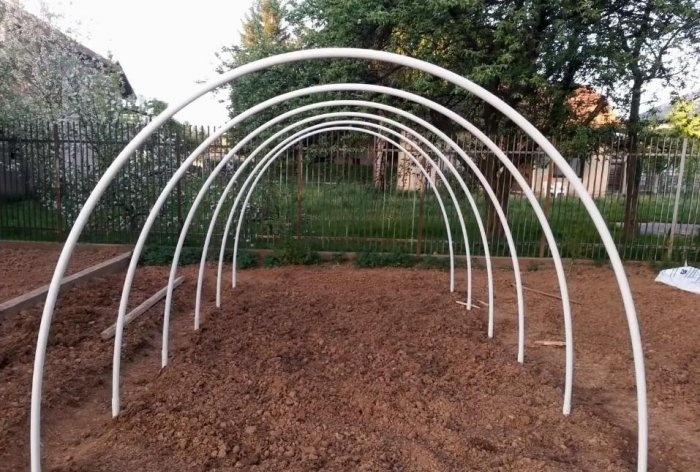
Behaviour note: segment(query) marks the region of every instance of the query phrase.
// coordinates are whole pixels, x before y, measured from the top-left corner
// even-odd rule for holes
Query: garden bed
[[[448,273],[437,270],[397,269],[357,269],[348,265],[327,265],[246,270],[239,275],[239,287],[233,292],[226,281],[222,309],[214,308],[214,269],[207,270],[202,331],[192,332],[192,309],[196,266],[181,269],[187,280],[175,293],[171,364],[161,372],[159,351],[162,303],[128,327],[124,352],[122,415],[112,421],[109,409],[112,344],[101,339],[99,333],[114,321],[123,276],[108,276],[63,293],[56,313],[45,371],[43,425],[45,470],[76,471],[248,470],[283,471],[407,470],[424,471],[470,470],[527,471],[636,470],[636,407],[628,332],[617,290],[608,268],[577,264],[570,271],[571,298],[584,304],[573,306],[576,347],[576,374],[572,415],[562,417],[563,349],[535,344],[539,340],[563,340],[559,301],[526,292],[527,344],[525,365],[516,364],[515,299],[512,270],[496,270],[496,339],[486,339],[486,311],[467,311],[455,301],[464,300],[462,271],[457,293],[448,293]],[[638,308],[645,343],[650,400],[650,471],[693,470],[700,455],[700,391],[697,296],[653,283],[654,273],[647,266],[629,265],[628,271]],[[11,471],[27,468],[29,388],[40,306],[15,316],[0,323],[0,403],[8,406],[0,419],[0,462]],[[168,267],[139,268],[131,306],[149,297],[166,283]],[[531,264],[523,275],[525,284],[553,294],[557,291],[554,270]],[[485,271],[477,270],[474,281],[477,298],[486,299]]]

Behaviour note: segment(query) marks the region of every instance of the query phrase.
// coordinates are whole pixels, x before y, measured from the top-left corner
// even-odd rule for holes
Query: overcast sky
[[[233,45],[238,41],[242,18],[252,5],[252,0],[208,0],[186,1],[164,0],[51,0],[45,2],[51,10],[61,16],[57,22],[62,29],[67,27],[77,32],[77,39],[86,46],[105,56],[111,52],[116,60],[120,62],[137,94],[149,98],[155,98],[174,104],[198,88],[197,81],[206,80],[216,75],[217,60],[214,54],[225,45]],[[226,107],[214,98],[207,95],[177,114],[177,118],[196,124],[220,124],[227,119]],[[39,13],[41,0],[19,0],[24,8],[35,14]]]

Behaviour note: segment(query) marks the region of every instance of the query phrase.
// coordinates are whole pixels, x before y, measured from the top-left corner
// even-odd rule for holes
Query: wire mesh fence
[[[424,177],[404,154],[392,146],[361,134],[338,130],[306,139],[284,151],[265,173],[245,209],[242,245],[254,248],[283,248],[292,244],[314,251],[396,252],[445,255],[448,251],[445,225],[432,188],[437,189],[445,202],[456,253],[465,251],[456,210],[435,170],[424,161],[430,178]],[[625,259],[700,261],[700,142],[666,135],[646,135],[639,138],[631,152],[628,137],[620,134],[603,137],[584,153],[571,151],[563,153],[594,199]],[[0,239],[62,240],[97,180],[121,149],[134,137],[142,125],[127,123],[105,126],[67,122],[57,123],[0,123]],[[83,233],[82,241],[133,243],[159,193],[176,169],[214,129],[170,123],[159,130],[139,149],[108,190]],[[604,248],[581,203],[565,179],[533,142],[515,134],[494,139],[521,171],[540,201],[564,256],[576,258],[605,258]],[[477,164],[500,195],[520,256],[549,255],[537,220],[523,193],[479,141],[458,135],[454,140]],[[226,133],[198,157],[167,200],[149,238],[149,244],[173,246],[192,203],[203,182],[236,142]],[[232,157],[207,192],[188,232],[186,245],[201,246],[207,231],[210,217],[226,184],[263,138],[253,140]],[[506,240],[475,176],[452,149],[439,145],[473,192],[487,228],[492,254],[507,254]],[[253,163],[244,170],[225,203],[214,232],[214,247],[221,243],[225,221],[237,192],[253,168]],[[484,253],[475,218],[462,195],[459,204],[465,216],[471,253]],[[634,227],[629,223],[630,189],[636,187],[639,194],[634,206]],[[447,179],[458,195],[462,192],[453,176]],[[446,164],[437,165],[448,176]]]

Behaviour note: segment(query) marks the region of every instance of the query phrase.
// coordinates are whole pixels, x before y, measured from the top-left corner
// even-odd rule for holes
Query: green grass
[[[328,165],[330,175],[313,174],[319,170],[310,169],[303,189],[302,224],[303,247],[309,254],[318,251],[375,253],[416,254],[420,241],[422,254],[447,254],[448,248],[444,222],[432,191],[426,192],[422,227],[419,231],[420,198],[417,192],[377,191],[364,182],[371,180],[368,169]],[[289,259],[282,253],[296,232],[297,210],[297,191],[295,183],[279,183],[294,180],[290,170],[281,166],[272,172],[256,191],[246,217],[241,244],[245,247],[279,249],[278,259]],[[605,251],[583,205],[574,197],[564,197],[551,200],[549,220],[562,256],[578,258],[605,259]],[[68,227],[58,228],[56,214],[33,200],[0,202],[0,237],[16,239],[61,240]],[[666,235],[641,235],[629,244],[622,245],[622,230],[614,224],[623,220],[625,202],[623,197],[608,196],[595,200],[623,256],[629,259],[661,260],[666,257]],[[201,176],[189,176],[181,188],[180,210],[174,197],[169,199],[149,238],[150,245],[173,246],[177,242],[179,217],[184,218],[201,182]],[[512,194],[509,204],[508,218],[520,256],[538,256],[540,243],[540,227],[526,199]],[[135,242],[146,212],[131,229],[119,228],[118,208],[105,206],[92,216],[82,238],[85,242]],[[671,222],[673,195],[641,195],[639,205],[639,221]],[[222,187],[220,182],[218,190],[207,195],[196,215],[186,241],[186,246],[201,246],[209,224],[209,218]],[[700,238],[676,236],[673,260],[686,258],[690,261],[700,260]],[[462,234],[453,204],[444,189],[441,193],[448,213],[451,232],[457,256],[465,253]],[[463,197],[461,202],[472,254],[484,254],[476,222]],[[688,194],[679,207],[679,223],[700,223],[697,195],[693,200]],[[211,249],[218,251],[225,220],[234,199],[230,196],[217,223]],[[489,240],[492,255],[508,254],[505,238]],[[485,216],[485,201],[475,192],[481,214]]]
[[[305,187],[303,195],[303,234],[307,243],[315,250],[371,252],[416,252],[418,240],[418,197],[416,192],[378,192],[359,184],[332,185],[322,184]],[[578,258],[601,258],[605,254],[597,232],[583,206],[576,197],[552,199],[549,220],[563,256]],[[615,223],[623,220],[625,199],[617,197],[606,197],[596,202],[625,258],[656,259],[665,254],[666,235],[640,235],[630,244],[622,246],[622,231]],[[508,219],[519,253],[524,256],[535,256],[539,254],[540,227],[525,197],[512,196],[509,204]],[[423,253],[447,253],[447,246],[443,219],[433,194],[426,194],[423,227]],[[640,221],[671,222],[671,196],[641,196],[639,209]],[[279,218],[287,224],[286,231],[293,231],[296,218],[296,188],[279,188]],[[476,223],[470,210],[465,203],[463,207],[472,253],[481,254],[483,250]],[[451,200],[443,196],[450,220],[451,233],[457,253],[464,252],[462,235]],[[679,209],[679,223],[692,223],[698,219],[697,210],[686,201]],[[489,242],[493,254],[508,254],[505,238],[497,238]],[[695,242],[692,238],[676,237],[676,257],[680,257],[684,247],[692,249]],[[248,219],[246,224],[253,234],[266,234],[263,222]],[[257,247],[272,247],[276,242],[258,236],[250,242]],[[479,197],[478,205],[483,216],[485,204]]]

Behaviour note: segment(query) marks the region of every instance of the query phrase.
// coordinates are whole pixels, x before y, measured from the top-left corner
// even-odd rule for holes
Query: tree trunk
[[[375,137],[373,147],[373,157],[372,161],[373,165],[373,174],[372,178],[373,188],[379,190],[383,190],[385,185],[386,154],[387,141]]]
[[[504,214],[508,214],[509,197],[512,181],[512,176],[494,154],[488,153],[485,158],[479,160],[480,164],[479,166],[487,181],[493,190]],[[487,237],[494,238],[504,236],[504,232],[497,212],[491,201],[485,193],[485,198],[487,202],[486,209],[486,222],[485,222]],[[483,113],[486,134],[495,140],[495,134],[498,128],[499,112],[489,105],[485,103]],[[503,149],[503,143],[495,143]]]
[[[496,195],[498,202],[505,215],[508,214],[509,195],[512,183],[512,176],[494,154],[490,154],[482,163],[481,169],[486,179]],[[487,234],[490,238],[494,238],[504,236],[504,232],[496,208],[491,204],[491,200],[487,198],[488,203],[486,206],[486,220],[485,227]]]
[[[639,113],[643,81],[641,77],[641,73],[635,73],[632,90],[632,98],[630,108],[630,113],[628,127],[627,154],[628,153],[626,169],[626,195],[624,225],[624,242],[628,243],[637,236],[639,226],[638,213],[639,190],[641,179],[641,162],[638,156],[638,141]]]

